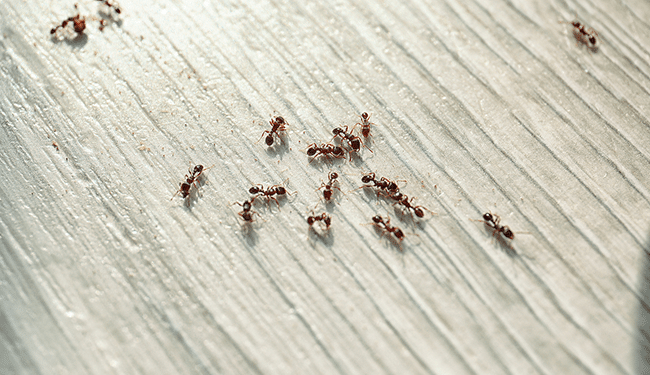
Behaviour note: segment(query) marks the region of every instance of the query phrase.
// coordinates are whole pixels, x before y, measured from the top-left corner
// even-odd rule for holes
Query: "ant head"
[[[399,239],[399,240],[403,240],[404,238],[404,234],[401,229],[397,228],[396,228],[394,232],[395,237]]]
[[[593,36],[589,36],[589,40],[592,45],[595,45],[596,43],[596,38]]]
[[[202,172],[204,168],[203,165],[197,165],[194,167],[193,174],[198,174]]]
[[[250,194],[256,194],[261,192],[262,190],[261,188],[257,186],[254,186],[250,188],[249,191]]]
[[[419,207],[415,207],[414,210],[415,215],[420,218],[422,218],[424,215],[424,211]]]
[[[307,218],[307,222],[310,226],[314,224],[315,220],[315,217],[314,216],[310,216]]]
[[[369,117],[368,113],[366,112],[365,112],[361,114],[361,116],[363,120],[367,120]]]
[[[507,238],[512,239],[510,240],[514,239],[514,234],[507,226],[503,226],[503,235]]]
[[[335,146],[332,151],[335,156],[342,156],[344,153],[343,149],[339,146]]]
[[[493,221],[493,217],[491,213],[485,213],[483,216],[483,218],[484,220],[489,222]]]
[[[581,27],[581,23],[578,21],[573,21],[571,22],[572,26],[574,26],[575,28],[579,28]]]
[[[394,182],[391,181],[388,185],[387,189],[390,191],[395,191],[399,190],[399,189],[398,185]]]
[[[334,129],[333,128],[332,132],[334,135],[338,135],[342,133],[343,133],[343,129],[339,127],[338,127]]]
[[[280,186],[278,187],[276,187],[276,193],[279,195],[285,195],[287,192],[285,188],[286,187]]]
[[[314,156],[316,153],[317,152],[316,147],[311,147],[307,149],[307,155],[310,156]]]
[[[274,141],[273,136],[274,135],[270,134],[266,137],[265,141],[267,145],[268,146],[269,146],[273,145]]]
[[[275,118],[275,122],[279,124],[284,124],[285,122],[284,118],[280,116],[278,116]]]
[[[372,218],[373,222],[379,224],[379,223],[383,223],[384,220],[383,219],[380,215],[377,215]]]
[[[337,179],[338,178],[338,174],[335,172],[331,172],[329,178],[331,180]]]

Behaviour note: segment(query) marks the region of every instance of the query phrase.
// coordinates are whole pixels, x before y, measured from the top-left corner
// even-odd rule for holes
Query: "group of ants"
[[[366,140],[370,137],[370,127],[375,124],[369,121],[370,115],[365,112],[360,115],[361,120],[350,131],[347,126],[343,129],[339,127],[333,129],[334,139],[339,138],[338,146],[330,143],[318,145],[314,143],[307,147],[307,155],[311,158],[310,163],[320,156],[327,158],[345,158],[346,151],[352,159],[352,154],[360,151],[362,145],[367,148],[362,142],[360,137],[353,134],[354,129],[360,124],[361,134]],[[357,189],[375,189],[377,196],[388,200],[399,206],[403,213],[407,212],[412,216],[423,218],[428,210],[425,206],[413,205],[414,197],[410,198],[401,192],[398,183],[385,177],[377,178],[375,172],[369,172],[361,178],[362,186]],[[246,226],[252,223],[257,212],[253,211],[254,202],[259,198],[265,198],[267,205],[272,199],[280,207],[278,199],[291,194],[283,185],[274,185],[266,188],[262,185],[255,185],[248,190],[252,197],[242,203],[236,202],[243,209],[238,213]],[[404,231],[390,223],[390,218],[385,218],[379,215],[375,215],[370,224],[375,226],[381,232],[382,236],[386,234],[402,249],[401,244],[405,237]],[[191,186],[198,190],[197,182],[204,171],[210,168],[206,168],[202,165],[196,165],[185,177],[185,181],[180,183],[180,189],[173,195],[172,200],[178,193],[190,205]],[[510,240],[514,240],[514,233],[506,226],[500,224],[500,217],[492,213],[485,213],[482,220],[473,220],[481,222],[492,229],[494,237],[501,235]],[[287,124],[282,116],[276,116],[270,120],[271,130],[264,131],[260,139],[266,135],[265,143],[270,147],[274,144],[276,136],[283,143],[281,132],[285,132]],[[332,201],[334,194],[334,189],[341,191],[337,180],[339,176],[337,172],[328,172],[328,183],[322,182],[318,190],[323,190],[323,199],[328,203]],[[321,227],[321,233],[328,234],[331,224],[331,216],[324,212],[318,215],[313,214],[306,218],[307,224],[316,232],[313,225],[319,222]]]
[[[361,121],[351,129],[338,127],[333,130],[334,138],[339,138],[339,144],[325,143],[308,145],[306,152],[311,162],[319,156],[327,158],[345,158],[346,151],[352,161],[352,154],[360,152],[362,146],[372,152],[353,132],[357,125],[361,125],[361,134],[366,140],[370,137],[371,125],[376,125],[369,121],[370,115],[365,112],[360,115]],[[384,177],[377,179],[375,173],[371,172],[363,176],[361,180],[364,184],[360,188],[374,188],[378,197],[383,197],[418,218],[424,218],[426,207],[412,205],[413,199],[400,192],[398,184]],[[258,213],[252,210],[255,200],[263,196],[269,203],[271,199],[279,205],[278,197],[283,197],[289,194],[284,186],[278,185],[271,186],[265,189],[263,185],[250,187],[249,192],[252,196],[243,203],[235,202],[243,208],[239,215],[246,224],[253,223],[253,215]],[[592,28],[588,28],[578,20],[564,23],[573,25],[573,34],[577,41],[585,45],[594,52],[597,48],[597,32]],[[68,25],[72,26],[74,38],[82,35],[86,28],[86,18],[79,13],[66,19],[50,31],[51,35],[59,37],[58,31],[69,30]],[[492,230],[493,236],[501,236],[510,240],[514,240],[514,234],[508,226],[499,224],[501,220],[498,215],[488,212],[483,215],[483,220],[473,220],[483,223]],[[202,173],[208,169],[201,165],[196,165],[187,175],[172,199],[179,193],[189,203],[190,190],[193,185],[198,191],[197,183]],[[406,236],[401,229],[390,224],[390,218],[385,219],[379,215],[375,215],[370,223],[384,234],[392,235],[400,245]],[[284,132],[287,125],[283,117],[277,116],[270,120],[271,130],[264,131],[266,145],[270,147],[274,144],[275,136],[283,142],[279,132]],[[337,179],[339,175],[335,172],[329,172],[327,183],[322,183],[318,190],[323,189],[323,198],[327,203],[332,200],[334,188],[340,190]],[[321,222],[324,227],[324,231],[328,233],[331,223],[331,218],[326,212],[319,215],[310,215],[306,220],[311,230],[316,222]],[[119,6],[112,0],[94,0],[100,2],[117,15],[122,12]],[[107,24],[106,19],[98,19],[94,17],[87,18],[98,21],[100,32]]]

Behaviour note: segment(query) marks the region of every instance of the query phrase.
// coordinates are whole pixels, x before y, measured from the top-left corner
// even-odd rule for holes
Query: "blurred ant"
[[[286,131],[285,126],[287,125],[283,117],[279,116],[273,118],[269,121],[273,128],[269,131],[264,131],[260,140],[264,135],[268,133],[267,138],[266,136],[265,142],[269,147],[273,145],[274,141],[274,134],[279,138],[282,143],[284,143],[278,132],[282,131]]]
[[[323,196],[326,201],[330,201],[332,197],[333,193],[332,189],[334,188],[339,190],[340,191],[342,190],[337,186],[333,184],[338,183],[336,180],[339,176],[336,172],[330,172],[328,175],[329,180],[327,184],[323,183],[321,183],[321,188],[320,186],[317,190],[324,188],[323,195]]]
[[[103,30],[107,23],[106,20],[100,19],[93,17],[89,17],[81,16],[78,11],[76,15],[65,20],[59,25],[51,29],[50,34],[53,35],[57,34],[59,29],[63,30],[67,28],[68,24],[72,24],[74,32],[76,33],[75,38],[76,38],[83,34],[86,28],[86,19],[96,20],[100,23],[99,29]],[[73,6],[78,10],[78,5],[76,4]]]
[[[307,218],[307,222],[310,226],[310,229],[313,228],[313,224],[317,221],[323,221],[321,222],[325,224],[325,230],[329,230],[331,223],[331,217],[326,213],[324,212],[320,215],[315,215],[310,216]]]
[[[356,123],[355,126],[357,125],[361,125],[362,129],[361,131],[364,138],[368,138],[370,135],[370,125],[377,125],[368,121],[370,116],[367,112],[365,112],[360,115],[361,119],[361,123]]]
[[[110,0],[95,0],[101,2],[109,8],[110,11],[111,7],[115,12],[115,13],[120,14],[121,12],[121,10],[118,5]]]
[[[76,13],[78,14],[65,20],[59,25],[51,29],[50,33],[53,35],[56,34],[59,29],[65,29],[70,22],[73,26],[74,30],[77,36],[82,35],[86,27],[85,17],[81,16],[79,12]],[[73,6],[78,10],[78,5],[76,4]]]
[[[382,230],[382,235],[385,233],[392,233],[395,238],[399,241],[400,247],[400,251],[403,251],[401,247],[401,242],[404,240],[405,236],[402,230],[396,227],[390,225],[390,218],[387,218],[384,222],[384,219],[379,215],[375,215],[372,219],[374,223],[369,223],[374,225],[378,229]]]
[[[277,204],[279,208],[280,206],[279,201],[273,196],[275,195],[279,196],[284,196],[288,193],[284,187],[280,185],[276,185],[268,187],[265,191],[263,185],[259,184],[261,185],[254,186],[249,189],[249,194],[257,194],[256,197],[263,196],[267,199],[267,204],[272,198]]]
[[[241,218],[246,222],[249,223],[253,221],[253,214],[255,214],[258,212],[252,211],[252,206],[254,201],[257,197],[256,195],[249,200],[246,201],[242,204],[238,202],[235,203],[243,207],[242,211],[238,213]]]
[[[322,143],[320,146],[314,143],[309,145],[307,151],[307,155],[312,158],[310,164],[318,155],[323,155],[329,158],[330,154],[335,158],[340,158],[344,157],[344,150],[339,146],[335,146],[331,144],[326,144]]]
[[[363,144],[358,136],[354,136],[350,131],[348,134],[348,128],[349,127],[345,126],[345,130],[339,127],[335,128],[332,132],[334,135],[333,139],[340,135],[341,140],[345,140],[351,149],[350,153],[350,161],[352,156],[351,151],[358,152]],[[368,148],[371,152],[373,151]]]
[[[575,37],[577,41],[584,44],[589,48],[593,50],[597,48],[596,46],[598,33],[592,28],[586,28],[584,24],[577,20],[569,22],[561,21],[561,23],[565,23],[570,24],[574,27],[573,32]]]
[[[196,184],[203,171],[213,167],[206,168],[202,165],[196,165],[192,171],[192,169],[188,169],[189,175],[186,174],[185,177],[186,181],[181,183],[179,189],[170,200],[171,200],[180,192],[183,199],[187,198],[190,194],[190,190],[192,185],[198,190],[198,185]],[[189,206],[189,199],[186,204]]]

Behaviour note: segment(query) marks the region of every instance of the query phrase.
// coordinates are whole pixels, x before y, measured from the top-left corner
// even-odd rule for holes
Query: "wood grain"
[[[75,39],[52,40],[48,30],[76,13],[71,1],[5,0],[0,7],[0,374],[212,373],[487,374],[650,374],[650,236],[650,3],[642,1],[319,1],[121,1],[122,15],[102,31],[90,17],[85,35]],[[355,159],[310,161],[305,152],[310,143],[330,142],[334,126],[354,126],[362,112],[371,112],[373,138]],[[362,185],[360,178],[369,171],[401,182],[401,191],[434,213],[415,221]],[[258,200],[256,221],[247,229],[237,215],[253,184],[275,185],[285,182],[292,195],[276,204]],[[169,201],[190,164],[210,166],[187,208],[179,197]],[[289,123],[284,145],[268,148],[258,138],[277,114]],[[516,232],[511,248],[476,219],[489,210]],[[577,43],[568,23],[576,17],[600,34],[597,52]],[[387,215],[407,236],[397,245],[368,224],[374,214]],[[332,214],[332,231],[323,238],[309,231],[304,218],[312,211]],[[342,192],[327,206],[316,190],[331,171],[339,172]],[[80,2],[79,12],[96,17],[107,11],[99,2]]]

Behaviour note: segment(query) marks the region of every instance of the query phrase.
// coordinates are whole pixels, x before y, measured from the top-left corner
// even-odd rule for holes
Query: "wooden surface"
[[[121,1],[121,19],[99,32],[97,21],[89,21],[85,36],[72,40],[53,41],[48,30],[75,13],[72,1],[2,0],[0,10],[0,374],[344,373],[349,374],[650,374],[650,238],[650,4],[646,1],[327,1]],[[330,141],[333,127],[355,124],[364,110],[372,114],[372,142],[354,160],[310,161],[305,152],[309,143]],[[367,172],[401,181],[402,191],[434,213],[414,222],[368,189],[355,190]],[[250,186],[285,182],[292,195],[279,204],[255,202],[256,220],[247,230],[237,214]],[[190,163],[210,166],[188,209],[178,196],[170,202]],[[267,148],[259,139],[272,116],[282,115],[289,124],[285,146]],[[478,219],[489,210],[517,233],[512,245],[495,239]],[[576,17],[599,33],[598,52],[577,44],[567,23]],[[407,238],[398,246],[368,224],[374,214],[389,215]],[[309,232],[304,218],[313,210],[330,212],[333,222],[328,237]],[[331,171],[340,173],[341,191],[333,204],[324,206],[317,189]],[[81,14],[98,15],[100,3],[80,2]]]

